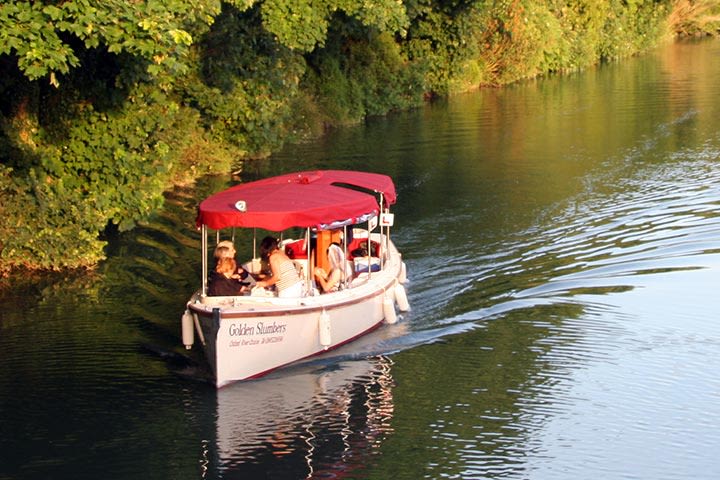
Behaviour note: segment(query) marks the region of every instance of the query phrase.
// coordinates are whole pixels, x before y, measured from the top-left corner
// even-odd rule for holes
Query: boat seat
[[[284,247],[286,255],[291,259],[308,259],[307,243],[305,239],[300,239],[286,243]]]
[[[347,250],[349,259],[352,260],[358,257],[366,257],[368,249],[367,250],[368,241],[366,237],[364,238],[354,238],[348,246]],[[371,257],[380,257],[380,243],[376,241],[372,240],[370,241],[371,249],[370,253]],[[363,253],[359,254],[362,249]]]

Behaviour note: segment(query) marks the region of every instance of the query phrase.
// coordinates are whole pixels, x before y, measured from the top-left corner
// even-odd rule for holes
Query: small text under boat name
[[[254,338],[231,340],[230,347],[238,346],[274,343],[282,341],[284,337],[278,334],[286,333],[287,324],[278,324],[274,322],[268,325],[262,322],[259,322],[254,326],[244,323],[236,324],[231,322],[228,332],[230,337],[254,337],[258,335],[263,336],[260,338]]]

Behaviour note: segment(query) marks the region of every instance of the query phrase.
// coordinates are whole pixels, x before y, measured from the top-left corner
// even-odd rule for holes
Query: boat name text
[[[274,322],[271,324],[266,324],[262,322],[257,322],[256,326],[249,325],[246,323],[235,324],[235,323],[230,324],[228,332],[230,336],[243,336],[266,335],[272,335],[285,333],[287,328],[287,324],[278,324]]]

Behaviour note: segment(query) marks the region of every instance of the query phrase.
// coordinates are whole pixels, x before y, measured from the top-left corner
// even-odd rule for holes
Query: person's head
[[[332,230],[330,233],[330,243],[334,243],[334,244],[342,246],[343,239],[343,235],[342,230],[338,229],[339,230]]]
[[[331,243],[335,243],[339,245],[342,245],[343,241],[343,231],[341,230],[336,230],[331,233]]]
[[[236,269],[236,263],[233,257],[222,257],[218,259],[216,267],[216,272],[228,276],[228,277],[234,273]]]
[[[223,240],[225,241],[221,241],[216,245],[214,253],[214,257],[216,260],[218,259],[227,257],[234,258],[236,253],[235,248],[233,242],[228,240]]]
[[[261,242],[260,247],[260,254],[262,259],[267,259],[272,252],[278,248],[279,243],[277,239],[271,236],[265,236]]]

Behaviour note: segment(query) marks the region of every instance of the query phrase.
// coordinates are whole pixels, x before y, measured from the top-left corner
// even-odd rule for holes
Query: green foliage
[[[73,77],[66,83],[67,97],[52,91],[42,117],[27,104],[21,103],[15,116],[2,122],[5,149],[0,150],[15,167],[5,170],[5,191],[11,192],[3,203],[6,214],[18,220],[5,225],[2,234],[2,269],[19,266],[35,269],[94,265],[103,255],[99,235],[109,223],[116,224],[120,230],[127,230],[162,206],[163,192],[174,183],[212,171],[215,165],[226,172],[229,167],[228,155],[219,148],[201,148],[208,143],[201,129],[197,112],[174,102],[159,89],[149,84],[138,85],[115,102],[109,101],[114,95],[101,88],[84,90],[85,81]],[[104,102],[88,103],[86,95],[103,93]]]
[[[73,40],[78,40],[85,49],[104,47],[111,53],[127,53],[145,61],[148,73],[156,75],[166,72],[181,74],[187,69],[185,58],[194,35],[202,34],[212,22],[220,7],[220,0],[167,1],[153,0],[145,2],[129,2],[122,0],[97,1],[85,0],[81,1],[59,2],[49,1],[8,2],[0,6],[0,55],[11,54],[17,58],[19,68],[31,81],[48,76],[51,84],[58,86],[57,73],[67,74],[71,68],[79,65],[78,48]]]
[[[353,79],[347,77],[343,71],[340,57],[329,55],[320,55],[314,62],[314,68],[307,74],[305,88],[310,92],[308,96],[314,98],[318,106],[322,122],[326,125],[356,123],[363,115],[364,110],[359,87]]]
[[[264,28],[275,36],[282,45],[305,52],[310,52],[317,46],[324,46],[331,18],[337,11],[359,20],[362,25],[382,31],[403,34],[408,23],[403,2],[393,0],[273,0],[261,2],[262,20]]]
[[[545,49],[545,54],[548,59],[548,71],[576,70],[594,64],[600,59],[599,48],[603,41],[604,35],[604,26],[610,14],[611,3],[594,0],[579,0],[571,3],[565,0],[557,0],[549,4],[549,10],[555,19],[553,29],[560,31],[560,40],[557,34],[552,36],[553,40]]]
[[[328,22],[331,11],[328,2],[307,0],[276,0],[269,2],[264,2],[262,8],[263,23],[266,29],[276,35],[280,43],[294,49],[305,51],[310,51],[317,45],[323,45],[328,26]]]
[[[453,1],[416,0],[408,10],[411,22],[404,48],[410,59],[424,59],[428,64],[427,82],[430,89],[442,95],[477,87],[482,84],[500,85],[546,73],[580,69],[604,60],[635,54],[664,40],[670,0],[537,0]]]
[[[479,39],[484,28],[479,19],[484,7],[476,2],[459,0],[440,2],[432,0],[417,0],[407,8],[410,21],[407,37],[403,44],[403,49],[411,61],[424,63],[426,71],[425,81],[429,90],[435,94],[444,95],[456,90],[459,85],[476,86],[483,82],[484,66],[480,65],[482,61],[480,57],[481,47]]]
[[[55,181],[49,177],[41,178],[33,171],[26,177],[12,176],[12,170],[0,164],[0,194],[4,200],[0,206],[0,213],[6,220],[0,226],[0,275],[5,275],[14,268],[50,269],[75,268],[93,265],[104,258],[102,249],[103,245],[98,239],[97,229],[79,227],[103,225],[100,215],[91,203],[78,202],[61,181]]]
[[[174,183],[191,181],[204,173],[228,171],[243,159],[264,156],[286,143],[332,126],[419,105],[426,96],[451,94],[488,84],[499,85],[547,73],[579,69],[598,62],[635,54],[667,38],[668,32],[718,31],[718,0],[164,0],[132,1],[119,0],[27,1],[0,3],[0,173],[1,213],[6,220],[0,228],[0,274],[17,267],[40,269],[91,266],[103,257],[101,234],[109,224],[125,231],[146,218],[163,203],[163,192]]]
[[[195,49],[195,69],[177,85],[185,104],[192,105],[201,115],[205,127],[216,141],[233,145],[247,157],[264,157],[293,135],[287,127],[292,112],[291,107],[298,92],[298,84],[304,70],[304,61],[302,56],[275,42],[272,36],[261,28],[257,10],[242,12],[227,7],[217,19],[213,29]]]
[[[312,68],[306,77],[305,87],[317,98],[327,123],[332,124],[357,122],[368,115],[381,115],[393,110],[406,109],[420,105],[423,97],[423,64],[409,62],[392,36],[387,33],[358,36],[339,28],[334,34],[333,49],[325,49],[318,51],[308,60]],[[355,26],[361,31],[361,27]]]
[[[97,112],[90,106],[86,107],[82,122],[76,121],[67,128],[68,139],[61,146],[49,144],[43,155],[42,167],[51,176],[63,179],[65,186],[85,202],[93,203],[97,210],[103,213],[102,218],[118,225],[121,230],[126,230],[160,206],[159,194],[168,184],[168,176],[172,165],[168,157],[170,146],[159,137],[163,130],[172,125],[173,111],[177,106],[170,103],[161,105],[139,95],[138,102],[128,101],[120,111]],[[102,224],[95,226],[97,231],[104,228]]]
[[[611,60],[635,54],[651,47],[666,36],[666,22],[669,12],[666,6],[671,2],[666,1],[644,0],[611,0],[607,15],[607,19],[603,29],[603,37],[598,50],[599,58],[603,60]]]

